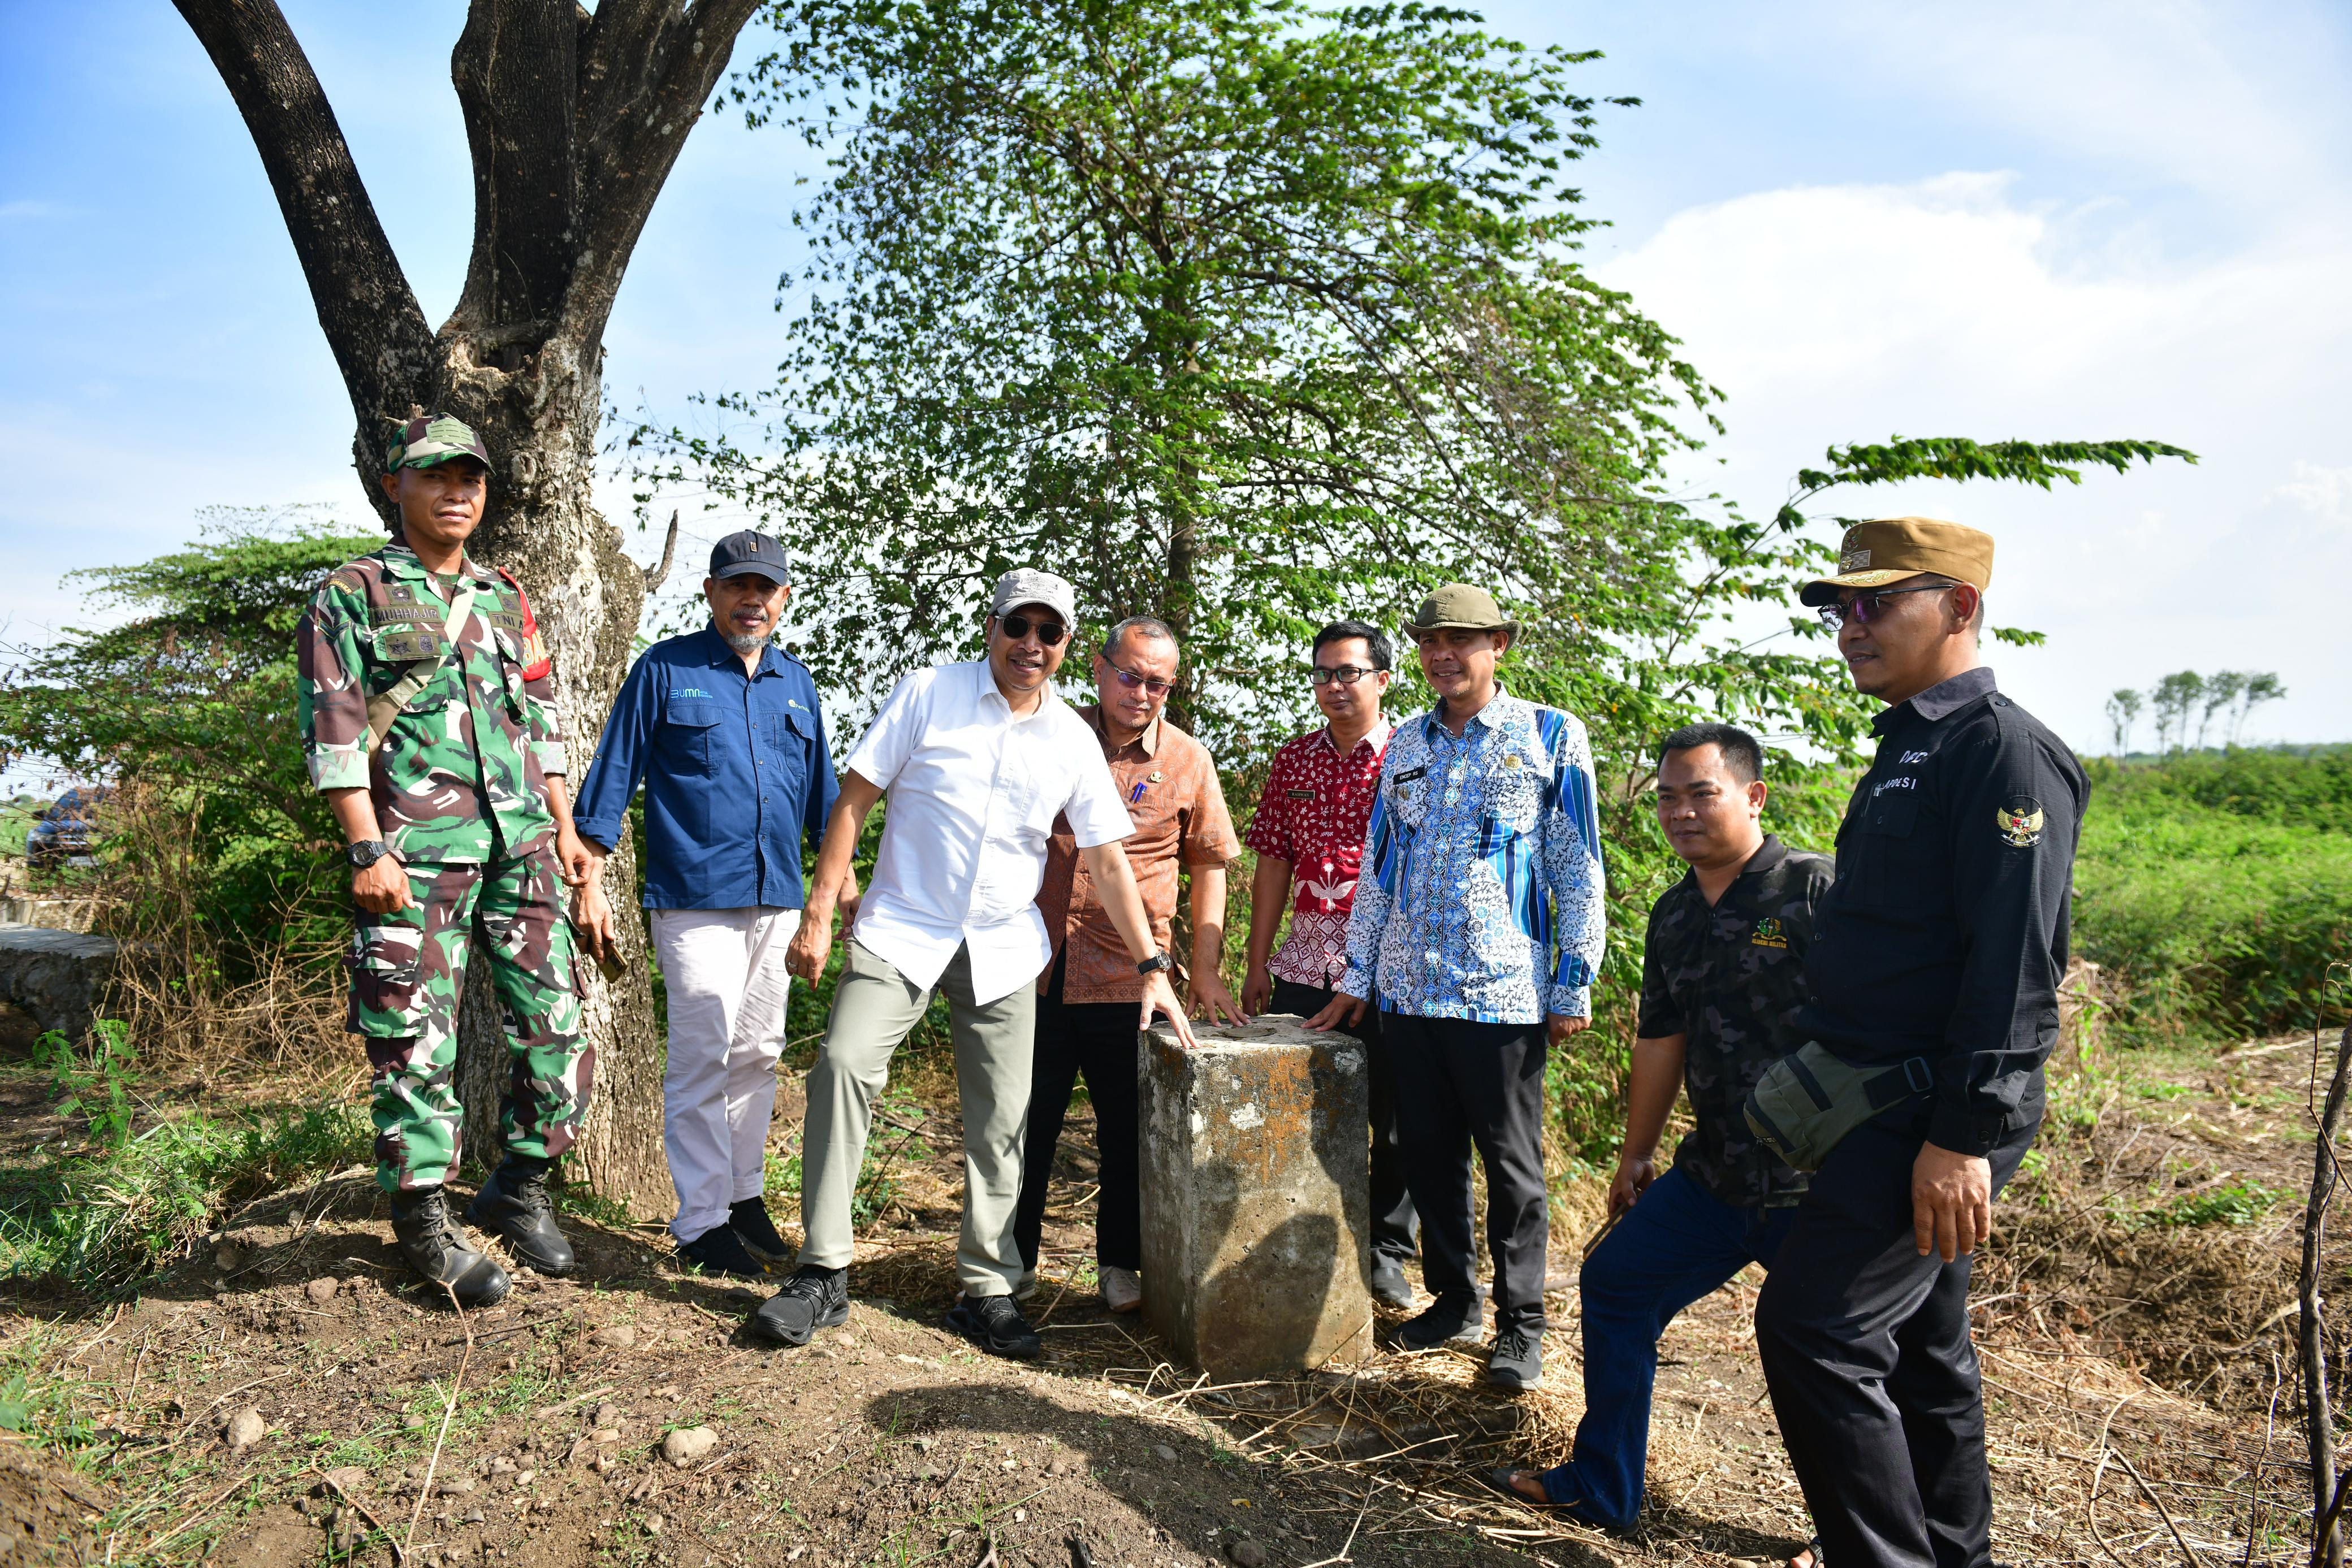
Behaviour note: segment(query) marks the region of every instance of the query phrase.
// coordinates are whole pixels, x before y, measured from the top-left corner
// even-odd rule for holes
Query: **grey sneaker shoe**
[[[1497,1333],[1490,1356],[1486,1380],[1493,1386],[1509,1393],[1522,1393],[1538,1386],[1542,1378],[1541,1333],[1528,1326],[1516,1325]]]
[[[1140,1307],[1142,1297],[1139,1274],[1136,1270],[1112,1266],[1102,1266],[1098,1270],[1100,1294],[1107,1309],[1115,1314],[1132,1312]]]
[[[1475,1293],[1441,1295],[1432,1305],[1401,1325],[1397,1335],[1407,1350],[1426,1351],[1449,1343],[1475,1346],[1483,1341],[1483,1301]]]
[[[980,1298],[963,1296],[946,1316],[946,1326],[992,1354],[1012,1359],[1034,1359],[1042,1352],[1042,1340],[1008,1295]]]
[[[782,1346],[805,1345],[817,1328],[840,1325],[849,1315],[845,1270],[803,1266],[785,1284],[780,1291],[754,1312],[747,1326],[754,1337]]]
[[[1368,1283],[1370,1293],[1378,1302],[1399,1311],[1410,1310],[1415,1299],[1415,1292],[1402,1268],[1401,1260],[1375,1253]]]

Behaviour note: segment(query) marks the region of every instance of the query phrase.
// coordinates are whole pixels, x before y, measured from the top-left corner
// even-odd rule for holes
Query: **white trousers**
[[[665,1080],[664,1145],[679,1203],[671,1231],[681,1241],[691,1241],[728,1221],[730,1204],[761,1195],[764,1155],[773,1108],[776,1066],[783,1047],[789,980],[784,954],[801,922],[802,911],[761,906],[715,910],[658,909],[647,912],[667,989],[668,1036]]]

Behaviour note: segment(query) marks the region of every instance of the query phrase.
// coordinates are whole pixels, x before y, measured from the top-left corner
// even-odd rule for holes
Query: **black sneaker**
[[[1527,1326],[1516,1325],[1499,1331],[1493,1343],[1486,1380],[1495,1387],[1511,1393],[1522,1393],[1538,1386],[1542,1376],[1541,1332]]]
[[[1370,1293],[1380,1303],[1397,1310],[1410,1310],[1415,1298],[1413,1288],[1404,1272],[1400,1260],[1387,1255],[1375,1253],[1368,1284]]]
[[[708,1273],[745,1280],[763,1280],[771,1277],[772,1270],[751,1249],[730,1224],[721,1224],[690,1241],[677,1244],[678,1256]]]
[[[763,1262],[772,1266],[789,1263],[794,1253],[776,1229],[761,1198],[756,1196],[730,1205],[729,1224],[746,1247]]]
[[[1402,1324],[1397,1334],[1402,1344],[1409,1350],[1426,1351],[1449,1343],[1476,1346],[1483,1337],[1483,1302],[1475,1292],[1443,1294],[1429,1307]]]
[[[509,1291],[511,1280],[495,1261],[477,1249],[450,1213],[444,1190],[437,1186],[393,1195],[393,1227],[399,1248],[414,1270],[435,1288],[430,1293],[437,1301],[452,1294],[459,1306],[467,1309],[486,1308],[500,1301]]]
[[[992,1354],[1012,1359],[1033,1359],[1042,1352],[1042,1341],[1008,1294],[977,1298],[966,1295],[946,1314],[945,1325]]]
[[[540,1274],[559,1278],[573,1270],[574,1251],[558,1228],[547,1185],[552,1163],[543,1158],[509,1154],[484,1182],[467,1211],[467,1221],[500,1238],[517,1260]]]
[[[836,1326],[845,1322],[849,1312],[845,1270],[804,1266],[798,1270],[778,1293],[755,1311],[747,1326],[755,1337],[783,1346],[805,1345],[816,1328]]]

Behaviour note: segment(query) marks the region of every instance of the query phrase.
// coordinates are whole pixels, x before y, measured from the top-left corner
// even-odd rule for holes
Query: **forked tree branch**
[[[206,50],[248,127],[308,282],[318,318],[352,402],[361,434],[358,457],[363,476],[378,465],[386,427],[429,389],[438,362],[434,338],[383,231],[317,76],[274,0],[173,0],[178,9]]]

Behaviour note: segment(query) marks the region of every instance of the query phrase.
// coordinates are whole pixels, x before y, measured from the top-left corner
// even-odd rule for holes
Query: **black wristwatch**
[[[346,846],[345,855],[353,868],[363,870],[392,852],[387,842],[378,840],[352,843]]]
[[[1170,955],[1163,950],[1155,954],[1150,957],[1137,964],[1136,968],[1139,977],[1172,970],[1173,961]]]

